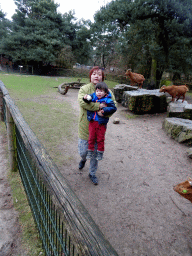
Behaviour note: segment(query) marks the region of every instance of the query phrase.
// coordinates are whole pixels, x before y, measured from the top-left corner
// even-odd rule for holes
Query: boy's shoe
[[[99,161],[103,159],[103,152],[99,151],[97,151],[96,161],[97,160]]]
[[[86,157],[86,159],[91,159],[93,156],[94,151],[90,150],[89,149]]]
[[[79,164],[79,168],[80,170],[83,169],[84,165],[85,167],[86,160],[84,161],[85,160],[81,160]]]
[[[89,177],[90,179],[94,185],[98,185],[98,180],[96,176],[94,175],[89,174]]]

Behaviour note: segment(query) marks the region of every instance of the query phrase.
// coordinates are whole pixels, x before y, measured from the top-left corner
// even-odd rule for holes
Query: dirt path
[[[5,136],[4,137],[1,133],[0,135],[0,256],[5,256],[16,255],[18,254],[14,254],[19,241],[19,237],[18,235],[19,231],[18,216],[13,206],[11,191],[8,181],[7,177],[9,165],[8,167],[8,161],[7,157],[5,144],[7,143]]]
[[[186,154],[187,147],[169,138],[162,129],[162,123],[167,114],[149,115],[144,115],[130,120],[124,116],[129,112],[119,104],[118,111],[114,114],[109,123],[106,136],[106,149],[103,161],[100,162],[97,174],[99,181],[99,185],[95,186],[91,183],[88,177],[88,162],[82,171],[79,171],[78,166],[80,158],[77,151],[77,144],[78,136],[76,122],[72,128],[74,132],[74,139],[67,145],[61,142],[60,151],[63,155],[67,153],[73,156],[72,160],[66,165],[59,167],[61,171],[69,181],[72,187],[101,230],[120,256],[188,256],[192,255],[192,206],[190,202],[183,198],[173,191],[173,186],[191,176],[192,178],[191,165],[191,161]],[[1,216],[5,212],[5,218],[0,220],[0,222],[7,220],[7,233],[3,233],[10,235],[9,245],[13,241],[9,230],[14,230],[16,216],[13,208],[8,209],[14,218],[8,217],[4,204],[5,194],[10,192],[7,189],[6,173],[7,169],[4,166],[8,163],[1,162],[0,169],[0,192]],[[58,101],[68,101],[74,109],[74,113],[78,116],[79,108],[77,99],[78,90],[71,90],[64,96],[55,92]],[[113,124],[112,120],[116,117],[120,117],[120,124]],[[0,135],[0,148],[2,145],[2,138]],[[1,232],[2,234],[2,227],[0,224]]]
[[[114,114],[109,123],[106,136],[106,149],[103,161],[100,162],[97,176],[99,179],[99,186],[92,185],[88,177],[88,162],[82,171],[78,171],[78,163],[80,159],[77,150],[77,126],[74,124],[74,139],[68,148],[74,156],[74,160],[67,166],[63,166],[61,171],[69,181],[72,187],[106,237],[117,251],[120,256],[138,255],[143,256],[184,256],[188,256],[192,255],[192,206],[190,202],[183,198],[173,191],[173,186],[185,180],[188,176],[192,176],[191,165],[192,160],[187,157],[186,153],[187,147],[179,143],[168,137],[162,129],[162,123],[167,114],[148,115],[140,116],[134,119],[126,119],[125,114],[129,112],[119,104],[118,111]],[[61,95],[61,99],[71,103],[77,115],[79,110],[77,99],[77,95],[78,91],[70,89],[66,96]],[[114,117],[119,117],[121,121],[120,124],[112,124]]]

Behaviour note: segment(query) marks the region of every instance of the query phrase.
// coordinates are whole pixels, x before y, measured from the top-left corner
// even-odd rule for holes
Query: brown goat
[[[141,88],[142,88],[143,83],[145,79],[143,75],[137,73],[131,72],[131,69],[128,69],[125,74],[126,76],[130,78],[131,82],[131,86],[132,85],[136,84],[134,83],[138,84],[138,87]]]
[[[183,97],[183,101],[182,102],[184,101],[186,92],[189,91],[188,87],[185,85],[181,85],[177,86],[175,85],[167,86],[163,85],[160,89],[159,92],[165,92],[169,93],[172,97],[172,101],[174,102],[175,98],[176,98],[176,96],[178,101],[181,96]]]
[[[174,191],[175,191],[185,198],[189,200],[191,203],[192,201],[192,180],[190,177],[189,179],[173,187]]]

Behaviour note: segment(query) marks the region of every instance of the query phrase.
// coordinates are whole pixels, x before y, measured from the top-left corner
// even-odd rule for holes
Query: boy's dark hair
[[[103,91],[106,93],[110,92],[108,91],[108,87],[106,83],[104,82],[100,82],[96,84],[95,89],[105,90]]]

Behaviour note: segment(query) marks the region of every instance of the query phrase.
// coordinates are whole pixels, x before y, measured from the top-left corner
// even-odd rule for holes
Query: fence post
[[[3,106],[3,93],[0,89],[0,120],[3,121],[4,121],[4,117]]]
[[[15,125],[13,119],[7,106],[6,104],[6,117],[7,129],[8,147],[9,159],[11,171],[16,172],[17,170],[17,164],[16,153],[15,136]]]

